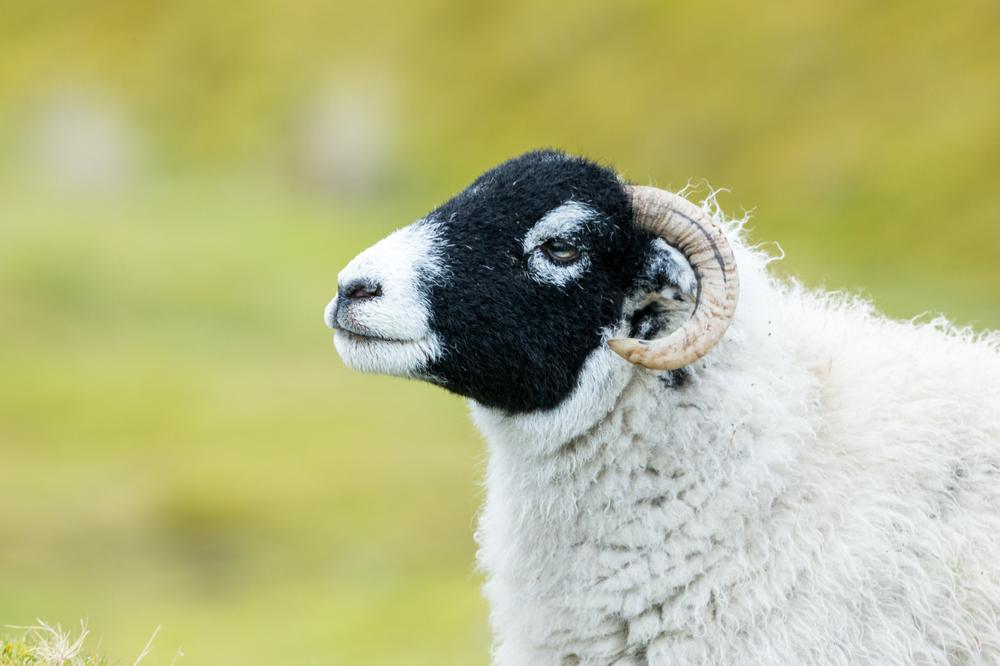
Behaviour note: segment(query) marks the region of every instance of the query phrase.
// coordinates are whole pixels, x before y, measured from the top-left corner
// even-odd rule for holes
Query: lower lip
[[[342,329],[338,329],[338,334],[343,334],[350,341],[356,343],[363,343],[372,344],[381,343],[398,344],[408,342],[404,340],[397,340],[359,334]]]

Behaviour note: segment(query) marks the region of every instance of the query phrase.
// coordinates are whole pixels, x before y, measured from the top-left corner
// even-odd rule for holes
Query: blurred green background
[[[485,453],[461,400],[425,386],[350,373],[338,361],[320,317],[340,267],[361,248],[429,210],[489,166],[531,147],[556,146],[609,161],[632,180],[679,187],[690,181],[732,189],[720,199],[731,213],[754,210],[753,239],[779,242],[788,256],[777,268],[808,283],[865,292],[894,317],[941,313],[978,328],[1000,326],[1000,3],[927,1],[774,3],[706,2],[391,2],[375,4],[312,0],[0,1],[0,624],[89,620],[101,651],[130,663],[156,625],[164,625],[146,664],[165,664],[183,646],[184,664],[487,664],[487,609],[479,597],[472,537]]]

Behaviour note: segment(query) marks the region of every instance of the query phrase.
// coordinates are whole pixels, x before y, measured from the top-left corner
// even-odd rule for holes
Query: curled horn
[[[655,370],[671,370],[683,367],[703,357],[721,338],[733,319],[739,295],[739,282],[733,253],[721,226],[701,208],[680,196],[657,188],[644,186],[626,186],[631,199],[635,225],[661,238],[684,255],[694,272],[697,284],[694,310],[689,320],[667,337],[647,341],[633,338],[610,339],[607,343],[613,350],[631,363]]]

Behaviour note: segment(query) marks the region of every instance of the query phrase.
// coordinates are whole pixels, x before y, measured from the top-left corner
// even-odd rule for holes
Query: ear
[[[658,238],[651,241],[648,254],[637,282],[636,298],[631,302],[632,308],[627,308],[626,314],[630,330],[629,336],[643,339],[651,339],[664,330],[670,330],[689,315],[696,297],[697,283],[694,272],[682,254],[663,240]]]
[[[659,300],[693,303],[696,297],[697,283],[694,272],[685,258],[678,250],[669,245],[663,239],[657,238],[650,243],[650,251],[640,279],[640,288],[650,296]]]

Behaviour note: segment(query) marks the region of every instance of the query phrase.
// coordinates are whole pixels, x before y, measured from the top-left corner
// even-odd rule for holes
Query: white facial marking
[[[335,330],[337,329],[336,318],[336,311],[339,297],[335,296],[326,307],[324,311],[324,322],[328,328]]]
[[[436,250],[439,240],[436,224],[421,220],[395,232],[358,255],[338,275],[339,290],[350,289],[352,285],[363,284],[379,291],[377,296],[352,300],[340,308],[339,297],[335,297],[326,308],[324,318],[328,326],[336,330],[333,343],[347,366],[360,371],[402,376],[417,376],[431,362],[441,355],[440,339],[430,329],[430,306],[427,296],[427,286],[443,277],[444,269]]]
[[[575,262],[563,265],[557,264],[547,258],[541,248],[544,243],[553,239],[561,239],[572,240],[586,223],[594,219],[597,215],[593,208],[575,201],[569,201],[550,211],[529,230],[523,241],[523,250],[528,259],[528,264],[535,281],[563,286],[580,277],[590,266],[590,259],[584,254]]]
[[[432,334],[423,339],[410,341],[394,341],[363,338],[338,330],[334,337],[334,345],[346,365],[357,371],[403,377],[420,377],[424,368],[441,354],[441,345],[436,336]]]

